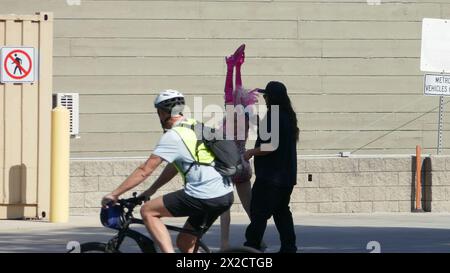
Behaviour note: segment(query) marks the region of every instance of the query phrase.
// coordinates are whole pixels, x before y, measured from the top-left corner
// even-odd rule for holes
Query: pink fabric
[[[234,89],[233,85],[233,81],[234,61],[232,55],[231,57],[225,58],[227,66],[227,73],[226,77],[224,90],[225,96],[225,104],[229,104],[233,103],[233,89]]]

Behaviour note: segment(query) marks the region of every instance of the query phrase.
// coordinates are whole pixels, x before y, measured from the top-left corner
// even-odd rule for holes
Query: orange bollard
[[[424,211],[422,210],[421,197],[422,190],[421,181],[421,172],[422,168],[421,151],[421,146],[417,144],[416,149],[416,202],[415,211],[418,212]]]

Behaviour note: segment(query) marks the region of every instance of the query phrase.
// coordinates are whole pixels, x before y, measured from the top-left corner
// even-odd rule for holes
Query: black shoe
[[[295,246],[294,248],[282,249],[281,249],[276,253],[295,253],[297,252],[297,248]]]
[[[259,251],[264,252],[265,249],[262,249],[262,248],[250,243],[246,242],[243,244],[245,247],[249,247],[255,249]]]

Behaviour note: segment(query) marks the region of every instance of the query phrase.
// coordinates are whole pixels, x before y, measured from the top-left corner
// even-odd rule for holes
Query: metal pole
[[[416,189],[415,187],[416,193],[416,197],[415,212],[423,212],[421,201],[422,199],[421,193],[422,195],[422,185],[421,181],[422,167],[421,150],[421,146],[417,144],[416,149]]]
[[[439,107],[439,111],[438,130],[438,143],[437,152],[438,156],[441,152],[442,146],[442,136],[443,126],[444,104],[444,96],[440,96]]]
[[[52,123],[51,166],[51,184],[50,217],[50,222],[55,222],[64,223],[68,222],[69,216],[69,173],[70,139],[70,124],[69,111],[65,107],[59,106],[52,110]]]

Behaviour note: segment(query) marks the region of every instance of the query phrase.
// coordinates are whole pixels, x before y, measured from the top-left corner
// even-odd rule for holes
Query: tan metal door
[[[37,55],[37,75],[35,83],[0,83],[0,219],[11,219],[29,217],[33,218],[41,216],[44,211],[47,215],[49,210],[50,172],[50,134],[51,112],[52,74],[53,28],[53,17],[51,13],[41,12],[34,15],[0,15],[0,46],[21,47],[34,47]]]

